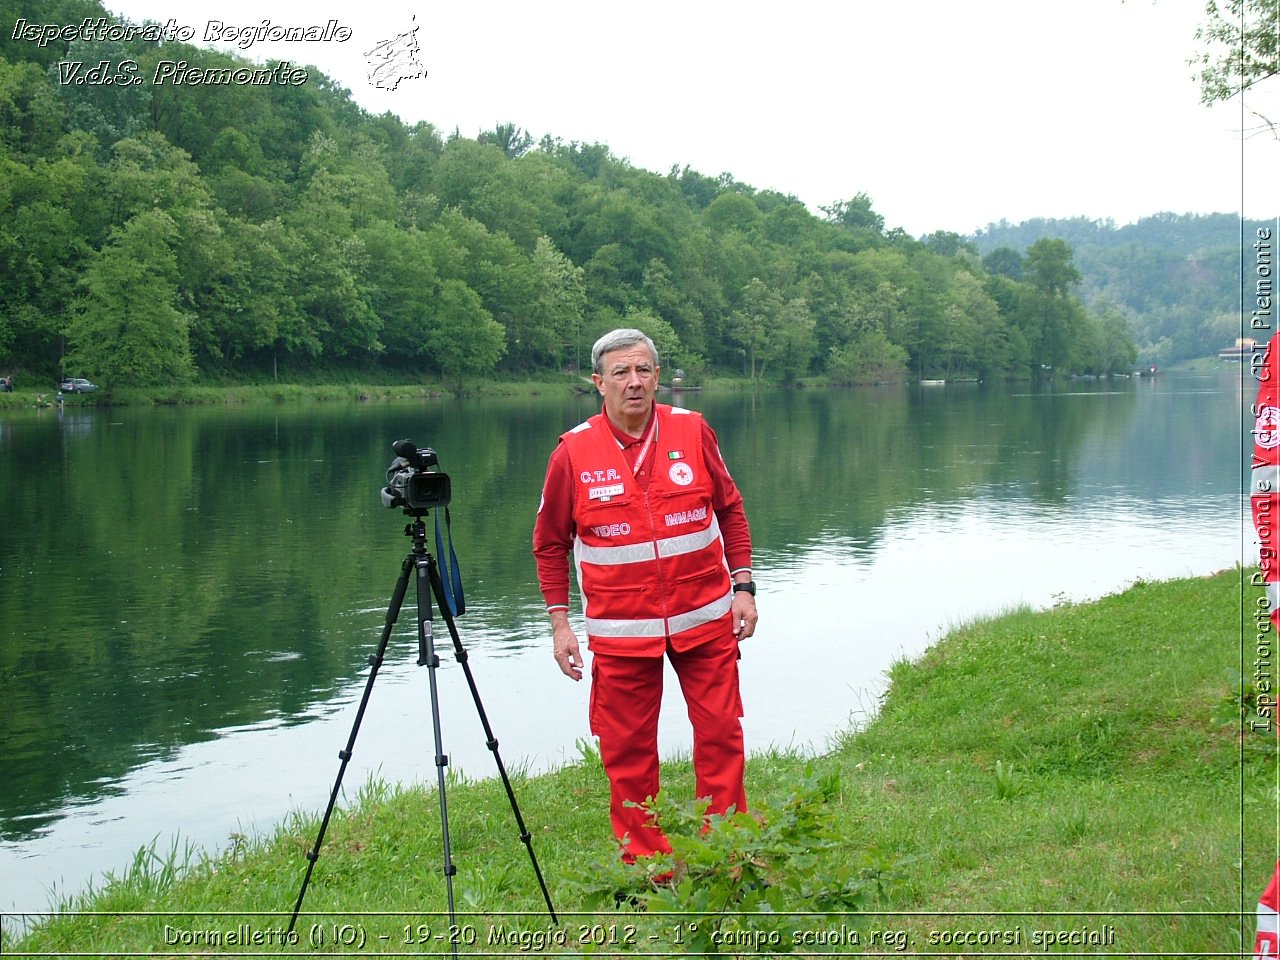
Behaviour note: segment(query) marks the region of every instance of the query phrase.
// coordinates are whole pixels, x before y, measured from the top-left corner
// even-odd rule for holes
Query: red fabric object
[[[1257,910],[1257,931],[1253,955],[1256,960],[1264,958],[1275,958],[1280,956],[1280,926],[1278,922],[1280,910],[1280,860],[1270,881],[1259,902]]]
[[[709,799],[712,814],[746,809],[737,636],[733,622],[732,573],[751,570],[751,540],[741,496],[724,463],[715,434],[699,414],[654,403],[650,422],[638,438],[627,434],[602,413],[564,435],[550,459],[532,540],[541,590],[553,619],[568,608],[568,558],[575,554],[592,658],[589,718],[610,784],[610,816],[625,861],[670,850],[665,835],[640,805],[659,792],[659,759],[657,737],[665,654],[680,681],[693,730],[697,796]]]
[[[533,532],[533,548],[540,587],[548,609],[569,609],[569,562],[575,530],[573,514],[573,479],[568,453],[561,443],[551,455],[540,505]],[[731,572],[750,569],[752,560],[751,536],[740,493],[723,460],[715,433],[700,416],[702,458],[713,480],[712,508],[715,512],[724,544],[725,558]],[[620,444],[623,458],[628,470],[632,470],[643,443],[642,439],[629,437],[606,421],[606,425]],[[652,476],[652,464],[659,462],[651,448],[639,472],[634,474],[635,482],[646,490]]]
[[[610,784],[610,816],[625,862],[671,850],[668,840],[646,810],[627,803],[642,803],[656,795],[660,787],[657,742],[658,719],[663,687],[663,659],[596,654],[593,658],[590,718],[592,732],[599,740],[601,756]],[[741,725],[742,707],[739,691],[737,642],[709,642],[685,653],[667,652],[680,683],[693,729],[696,796],[710,799],[709,815],[747,810],[744,782],[744,751]]]
[[[711,508],[714,481],[704,462],[699,415],[657,404],[635,464],[650,476],[643,490],[601,414],[561,437],[570,458],[575,532],[573,553],[590,647],[595,652],[632,656],[661,656],[668,643],[684,651],[730,631],[731,582],[715,513]]]

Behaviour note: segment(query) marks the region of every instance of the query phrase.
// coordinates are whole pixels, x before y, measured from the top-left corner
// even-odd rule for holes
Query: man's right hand
[[[558,610],[551,613],[553,636],[554,657],[562,672],[573,680],[578,681],[582,679],[584,665],[577,636],[570,626],[567,612]]]

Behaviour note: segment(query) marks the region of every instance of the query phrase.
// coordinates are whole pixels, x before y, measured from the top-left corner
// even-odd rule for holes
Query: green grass
[[[574,377],[559,377],[541,380],[473,381],[461,385],[434,380],[402,383],[366,382],[205,384],[194,384],[159,387],[123,387],[82,395],[64,395],[64,407],[235,405],[262,403],[363,402],[423,401],[461,395],[524,397],[567,392],[583,384]],[[12,393],[0,393],[0,410],[52,409],[56,404],[56,388],[32,390],[19,388]]]
[[[1238,678],[1255,653],[1254,592],[1238,569],[1210,577],[1136,585],[1118,596],[1041,612],[1019,611],[956,629],[914,663],[898,663],[878,716],[816,759],[775,752],[751,758],[748,795],[768,826],[683,831],[682,864],[692,882],[653,889],[616,865],[607,819],[607,789],[594,751],[584,746],[581,761],[542,776],[513,775],[515,793],[562,922],[551,924],[500,781],[453,779],[448,792],[459,928],[480,938],[459,952],[583,954],[690,953],[713,925],[724,935],[783,938],[773,945],[710,948],[746,957],[804,951],[956,954],[1031,953],[1199,955],[1245,949],[1252,944],[1252,909],[1276,858],[1275,735],[1242,734],[1242,716],[1259,692]],[[283,929],[297,896],[318,822],[298,815],[268,838],[238,842],[217,858],[145,849],[125,871],[5,949],[7,953],[281,951],[278,946],[236,948],[172,942],[185,931],[232,930],[242,915],[256,932]],[[445,893],[438,799],[433,791],[372,784],[339,808],[320,851],[298,929],[326,933],[318,952],[358,952],[333,942],[364,932],[363,952],[449,952],[442,933]],[[687,759],[665,764],[666,793],[687,798],[693,780]],[[650,912],[616,911],[608,893],[620,884],[639,891]],[[839,900],[855,912],[809,915]],[[1046,929],[1063,939],[1048,947],[1032,938]]]

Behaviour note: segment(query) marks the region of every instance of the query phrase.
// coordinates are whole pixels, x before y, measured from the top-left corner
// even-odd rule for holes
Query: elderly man
[[[611,787],[610,814],[625,862],[671,850],[666,837],[640,805],[660,789],[657,732],[665,655],[680,681],[693,731],[697,796],[709,799],[709,814],[745,810],[744,755],[738,675],[738,643],[753,634],[757,620],[751,569],[751,539],[741,497],[721,456],[715,434],[700,414],[655,402],[660,370],[655,344],[639,330],[623,329],[606,334],[592,347],[593,381],[603,399],[603,411],[563,435],[551,456],[532,540],[539,580],[552,626],[555,659],[566,676],[580,681],[585,660],[568,617],[568,557],[573,554],[592,660],[589,719]]]

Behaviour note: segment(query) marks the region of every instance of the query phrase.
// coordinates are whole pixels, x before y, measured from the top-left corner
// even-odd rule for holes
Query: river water
[[[396,438],[435,448],[452,480],[451,531],[468,597],[458,628],[507,770],[543,771],[575,760],[587,734],[587,686],[564,679],[555,664],[528,543],[546,459],[559,433],[598,410],[596,399],[554,389],[540,397],[191,409],[67,409],[0,415],[0,764],[0,911],[39,911],[128,866],[139,847],[223,849],[233,834],[263,835],[294,810],[323,810],[409,544],[404,517],[377,498]],[[917,656],[952,625],[1023,604],[1038,608],[1114,593],[1137,580],[1202,574],[1257,560],[1244,509],[1245,411],[1253,393],[1236,367],[1216,373],[1033,386],[965,384],[849,390],[680,395],[678,402],[706,412],[746,500],[755,544],[760,628],[743,649],[742,678],[748,748],[820,751],[873,713],[893,661]],[[370,700],[344,784],[349,797],[370,778],[435,784],[427,671],[418,667],[412,588]],[[437,613],[441,729],[450,765],[475,778],[496,773],[473,702]],[[678,691],[669,683],[660,735],[665,755],[687,752],[690,738]]]

